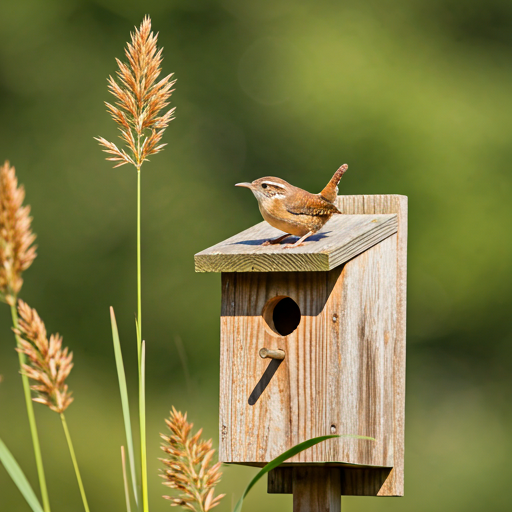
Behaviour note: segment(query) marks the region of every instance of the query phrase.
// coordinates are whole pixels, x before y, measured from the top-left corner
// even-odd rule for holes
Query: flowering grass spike
[[[7,161],[0,168],[0,299],[13,307],[16,303],[16,298],[21,289],[23,283],[22,272],[29,268],[36,257],[36,248],[33,244],[36,237],[32,232],[31,227],[30,206],[23,206],[25,191],[22,185],[18,186],[18,181],[13,167]]]
[[[117,163],[116,167],[126,164],[133,164],[138,170],[148,156],[159,152],[166,145],[160,143],[164,131],[173,117],[175,108],[162,112],[169,104],[169,99],[173,91],[172,87],[176,80],[171,80],[172,73],[158,80],[161,71],[162,49],[157,49],[157,36],[151,30],[151,19],[146,15],[141,25],[131,36],[131,43],[128,43],[125,52],[128,64],[116,59],[119,69],[117,73],[117,82],[111,75],[108,80],[109,90],[116,99],[115,104],[106,103],[109,112],[121,131],[120,137],[126,145],[127,149],[118,148],[115,144],[101,137],[96,138],[103,147],[105,152],[112,155],[106,159]]]
[[[169,457],[160,459],[166,467],[161,476],[164,480],[163,484],[180,492],[175,496],[162,496],[171,501],[171,506],[179,506],[197,512],[207,512],[218,505],[224,494],[214,496],[215,487],[220,480],[222,474],[220,470],[221,462],[212,464],[212,459],[215,453],[211,439],[207,441],[200,439],[202,428],[194,436],[190,436],[193,424],[187,422],[187,416],[173,408],[166,423],[171,433],[169,436],[161,435],[164,441],[161,448]]]
[[[72,359],[72,353],[68,353],[68,348],[62,349],[62,337],[58,334],[52,334],[48,340],[45,326],[35,309],[30,308],[25,302],[19,299],[18,304],[19,322],[15,332],[19,337],[19,346],[18,351],[23,353],[27,358],[27,363],[22,366],[22,371],[36,383],[31,386],[36,395],[33,400],[48,406],[52,410],[58,413],[63,413],[73,400],[65,382],[73,366]]]

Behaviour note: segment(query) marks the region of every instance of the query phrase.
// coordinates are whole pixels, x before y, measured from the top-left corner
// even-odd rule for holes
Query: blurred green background
[[[413,0],[336,2],[323,0],[186,0],[137,2],[124,0],[7,0],[0,2],[0,160],[10,159],[27,190],[39,246],[37,261],[26,273],[22,297],[39,311],[50,332],[59,331],[74,354],[75,366],[68,381],[76,400],[66,412],[92,511],[124,510],[119,448],[124,436],[107,307],[115,306],[133,399],[136,395],[134,313],[136,309],[135,238],[136,172],[127,166],[112,170],[93,136],[116,140],[117,132],[102,103],[108,99],[106,77],[114,72],[131,30],[149,13],[164,49],[164,73],[173,72],[178,80],[172,100],[177,114],[163,138],[168,147],[143,167],[143,316],[147,353],[148,439],[151,511],[169,510],[158,475],[159,435],[171,405],[188,412],[190,419],[217,443],[220,277],[194,274],[193,254],[261,220],[253,196],[233,184],[273,174],[311,191],[319,191],[342,162],[351,166],[339,189],[342,194],[398,193],[410,196],[406,450],[406,497],[393,499],[343,498],[345,511],[510,511],[512,503],[509,487],[512,446],[511,226],[512,148],[512,4],[504,0]],[[0,307],[0,437],[7,443],[37,490],[37,480],[8,308]],[[58,415],[35,404],[53,512],[83,509]],[[236,467],[226,468],[220,490],[229,494],[217,511],[228,511],[256,470]],[[246,502],[246,512],[291,510],[291,496],[269,496],[262,482]],[[0,510],[14,512],[30,510],[4,470],[0,467]],[[188,377],[181,363],[175,339],[181,339],[186,350]]]

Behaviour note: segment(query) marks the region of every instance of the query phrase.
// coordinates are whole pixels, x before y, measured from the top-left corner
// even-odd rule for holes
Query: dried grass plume
[[[68,353],[68,348],[62,348],[62,337],[58,334],[52,334],[48,340],[45,326],[35,309],[30,308],[24,301],[18,300],[18,311],[20,318],[18,326],[14,331],[19,338],[19,346],[16,350],[25,354],[28,362],[22,366],[22,371],[31,379],[36,382],[30,388],[37,394],[32,400],[46,405],[56,413],[63,413],[73,400],[65,382],[73,366],[72,359],[72,353]]]
[[[23,285],[22,272],[29,268],[36,256],[36,248],[33,244],[36,238],[31,229],[30,206],[22,206],[25,198],[25,191],[22,185],[18,186],[18,181],[13,167],[7,161],[0,168],[0,299],[13,307],[16,302],[16,298]]]
[[[200,439],[202,428],[194,436],[190,436],[193,424],[187,422],[187,416],[173,408],[166,423],[171,432],[169,436],[161,435],[164,442],[160,448],[169,456],[160,460],[165,464],[166,468],[161,476],[164,480],[163,484],[180,492],[176,496],[162,496],[171,501],[171,506],[180,506],[196,512],[206,512],[218,505],[224,494],[214,496],[215,488],[221,477],[220,462],[212,464],[212,459],[215,453],[211,439],[207,441]]]
[[[151,19],[146,15],[141,25],[131,36],[131,43],[127,44],[125,51],[128,64],[116,59],[119,69],[117,73],[117,82],[111,75],[108,80],[109,90],[116,99],[115,104],[106,103],[109,112],[121,131],[120,137],[126,145],[127,151],[101,137],[96,138],[104,148],[105,152],[112,155],[106,159],[117,163],[116,167],[129,163],[139,169],[148,156],[160,152],[165,145],[160,143],[164,131],[173,117],[175,107],[160,114],[169,104],[169,99],[173,91],[172,87],[176,80],[171,81],[172,73],[157,81],[161,71],[162,49],[157,49],[157,36],[151,30]]]

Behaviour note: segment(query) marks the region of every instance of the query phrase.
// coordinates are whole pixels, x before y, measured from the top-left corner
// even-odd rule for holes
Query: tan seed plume
[[[22,371],[36,383],[31,386],[36,395],[32,400],[46,405],[56,413],[63,413],[73,400],[65,382],[73,366],[72,360],[73,354],[66,348],[62,349],[62,337],[58,334],[52,334],[48,340],[45,326],[35,309],[30,308],[25,302],[19,299],[18,304],[19,321],[18,326],[14,331],[19,337],[19,346],[16,350],[23,353],[27,356],[27,364],[23,364]]]
[[[120,137],[126,145],[127,150],[121,148],[101,137],[96,138],[103,147],[105,152],[112,155],[106,159],[117,163],[116,167],[129,163],[139,168],[149,155],[155,154],[162,150],[165,145],[160,143],[164,130],[173,118],[175,107],[160,114],[169,104],[169,99],[173,91],[172,87],[177,80],[171,80],[172,73],[157,81],[161,71],[162,49],[157,49],[157,36],[151,30],[151,19],[146,15],[141,25],[131,36],[131,43],[127,44],[125,51],[128,64],[116,59],[119,69],[117,73],[118,82],[111,75],[108,80],[109,90],[116,99],[115,104],[106,103],[109,112],[121,131]]]
[[[215,487],[220,480],[222,474],[220,470],[221,462],[212,464],[212,459],[215,453],[211,439],[207,441],[200,439],[202,428],[194,436],[190,436],[193,424],[187,422],[187,416],[173,408],[166,423],[171,432],[169,436],[161,435],[164,442],[160,448],[167,454],[167,458],[160,459],[166,467],[161,476],[164,480],[163,484],[179,492],[176,496],[162,496],[171,502],[171,506],[179,506],[197,512],[207,512],[218,505],[224,494],[214,496]]]
[[[0,168],[0,299],[12,306],[16,304],[16,298],[23,285],[22,272],[29,268],[36,256],[36,248],[33,244],[36,237],[32,232],[31,227],[30,206],[22,206],[25,198],[25,191],[22,185],[18,186],[18,181],[13,167],[7,161]]]

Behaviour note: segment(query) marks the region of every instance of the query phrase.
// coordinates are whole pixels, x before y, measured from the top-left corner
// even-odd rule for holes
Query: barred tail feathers
[[[320,194],[323,198],[332,203],[334,203],[336,199],[338,192],[338,185],[340,180],[348,168],[348,164],[343,164],[335,173],[327,185]]]

